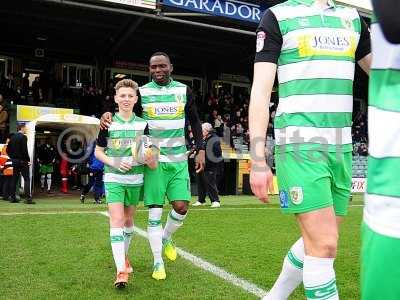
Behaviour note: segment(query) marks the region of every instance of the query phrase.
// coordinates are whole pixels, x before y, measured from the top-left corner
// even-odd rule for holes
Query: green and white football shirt
[[[351,133],[353,101],[353,83],[356,61],[362,58],[370,52],[368,29],[355,9],[343,6],[337,5],[332,1],[328,1],[328,6],[324,9],[317,7],[312,0],[290,0],[273,7],[266,11],[257,30],[257,45],[255,62],[271,62],[277,64],[279,87],[279,103],[274,122],[277,151],[308,150],[312,149],[329,151],[333,152],[341,150],[347,152],[352,151],[352,142]]]
[[[159,85],[153,81],[141,87],[140,92],[143,109],[143,113],[142,117],[149,123],[149,132],[152,139],[152,143],[160,149],[159,161],[169,163],[187,161],[185,138],[185,106],[187,102],[187,86],[177,81],[171,80],[169,84],[164,86]]]
[[[386,40],[378,23],[374,19],[371,28],[373,57],[372,68],[370,74],[368,123],[369,121],[369,152],[367,192],[365,196],[364,222],[374,231],[385,236],[400,238],[400,182],[399,178],[400,162],[400,45],[391,44]]]
[[[106,130],[101,130],[97,140],[97,145],[104,148],[107,156],[112,158],[116,166],[121,162],[128,162],[132,163],[134,167],[127,172],[122,172],[116,168],[106,165],[105,166],[105,170],[104,183],[115,183],[124,185],[135,186],[143,185],[143,176],[144,166],[133,160],[132,147],[137,137],[144,134],[147,123],[145,120],[134,115],[132,117],[129,121],[126,121],[120,117],[118,113],[113,116],[111,126]]]

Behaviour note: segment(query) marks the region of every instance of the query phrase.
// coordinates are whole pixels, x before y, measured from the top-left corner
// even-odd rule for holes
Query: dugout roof
[[[241,73],[245,75],[250,71],[253,59],[255,46],[255,35],[243,34],[178,23],[163,21],[163,17],[153,18],[144,18],[138,15],[131,15],[114,11],[103,10],[79,6],[83,3],[90,6],[98,3],[83,1],[28,1],[15,0],[3,2],[0,11],[1,40],[0,53],[12,56],[17,55],[31,61],[42,60],[46,62],[55,61],[83,63],[90,64],[103,63],[108,64],[115,60],[121,60],[142,63],[146,63],[150,55],[156,51],[164,51],[170,54],[173,64],[183,73],[192,73],[203,74],[206,68],[213,69],[217,72]],[[198,17],[194,16],[188,17],[180,16],[179,19],[254,32],[257,25],[250,23],[242,22],[213,16]],[[45,52],[44,58],[34,58],[34,52],[36,48],[43,48]],[[122,7],[105,4],[101,4],[106,8],[117,9]],[[165,12],[169,13],[178,11],[171,8],[165,8]],[[137,12],[155,13],[138,9]]]
[[[185,12],[179,9],[159,5],[156,11],[151,11],[139,8],[129,9],[115,4],[97,0],[38,0],[32,1],[14,0],[12,1],[3,1],[0,10],[0,19],[1,37],[0,54],[23,59],[23,65],[33,68],[37,65],[42,69],[50,68],[56,62],[70,62],[97,66],[101,69],[112,65],[112,61],[125,61],[146,64],[150,55],[156,51],[163,51],[169,54],[174,65],[176,73],[212,79],[216,79],[221,72],[252,77],[252,69],[255,46],[255,31],[257,24],[215,16],[200,16],[192,13],[184,16]],[[276,4],[279,0],[246,0],[247,3],[253,3],[267,7]],[[174,19],[200,23],[205,26],[196,26],[185,23],[178,23],[167,19],[172,18],[170,13],[175,14]],[[44,57],[35,57],[35,51],[38,47],[44,49]],[[225,30],[208,27],[208,25],[229,28]],[[355,1],[361,4],[369,0]],[[339,2],[348,2],[353,0],[343,0]],[[231,32],[238,29],[242,32]]]

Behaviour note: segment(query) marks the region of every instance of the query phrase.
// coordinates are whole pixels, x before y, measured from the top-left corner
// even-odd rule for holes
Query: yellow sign
[[[246,174],[250,174],[250,160],[243,159],[239,159],[241,160],[238,160],[237,185],[238,183],[237,189],[239,193],[242,193],[243,189],[243,175]],[[272,190],[269,190],[269,194],[276,195],[279,193],[277,178],[276,176],[273,176],[273,181]]]
[[[269,190],[269,194],[277,195],[279,192],[277,177],[275,176],[273,176],[273,181],[272,190]]]
[[[73,109],[59,108],[49,107],[31,106],[21,105],[17,105],[17,121],[23,122],[35,120],[41,116],[48,114],[61,114],[59,115],[73,114]]]

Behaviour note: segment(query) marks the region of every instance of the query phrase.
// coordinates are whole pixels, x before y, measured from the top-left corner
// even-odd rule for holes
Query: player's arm
[[[370,32],[367,25],[360,15],[361,26],[361,30],[359,43],[356,50],[356,60],[360,66],[366,74],[370,74],[369,73],[371,66],[372,57],[371,52],[371,47]]]
[[[266,163],[265,150],[265,143],[267,128],[269,120],[269,105],[277,68],[277,62],[280,55],[282,44],[282,37],[276,17],[270,10],[267,10],[264,15],[257,30],[257,42],[254,69],[253,81],[250,98],[249,113],[250,146],[251,160],[251,168],[250,181],[252,190],[257,197],[263,202],[267,202],[268,198],[268,189],[272,183],[272,173]]]
[[[400,10],[400,0],[372,0],[374,11],[378,19],[381,26],[383,32],[386,38],[390,43],[399,44],[400,42],[400,16],[399,18]]]
[[[197,153],[195,160],[196,160],[196,171],[197,173],[203,170],[205,165],[205,152],[202,134],[201,123],[198,114],[196,105],[193,96],[193,94],[190,88],[187,88],[187,101],[185,107],[185,114],[188,118],[193,134],[195,142]]]
[[[250,98],[249,113],[249,123],[251,147],[251,154],[252,164],[256,165],[260,163],[265,164],[265,147],[266,133],[269,120],[269,107],[270,99],[275,78],[276,68],[276,64],[265,62],[254,63],[254,75]]]
[[[108,129],[110,127],[112,120],[112,113],[110,112],[106,112],[102,114],[100,121],[100,128],[101,130]]]

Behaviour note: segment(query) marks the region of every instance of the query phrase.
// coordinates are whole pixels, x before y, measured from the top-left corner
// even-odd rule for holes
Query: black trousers
[[[202,203],[205,203],[205,199],[207,195],[208,195],[212,203],[213,202],[219,202],[219,199],[217,185],[217,171],[215,170],[206,170],[197,174],[198,196],[198,201]]]
[[[5,143],[5,142],[7,138],[7,129],[3,128],[5,129],[0,129],[0,143]]]
[[[11,196],[12,184],[12,180],[13,180],[11,175],[7,176],[2,175],[2,189],[3,199],[8,201]]]
[[[103,171],[101,170],[94,170],[89,172],[89,180],[88,184],[83,187],[82,194],[86,195],[94,185],[94,189],[93,189],[95,200],[99,200],[103,191]]]
[[[11,200],[15,200],[16,198],[17,185],[18,181],[20,175],[22,175],[24,182],[24,195],[26,199],[31,199],[30,180],[29,167],[28,162],[25,161],[12,159],[13,171],[12,181],[11,183],[10,196]]]

